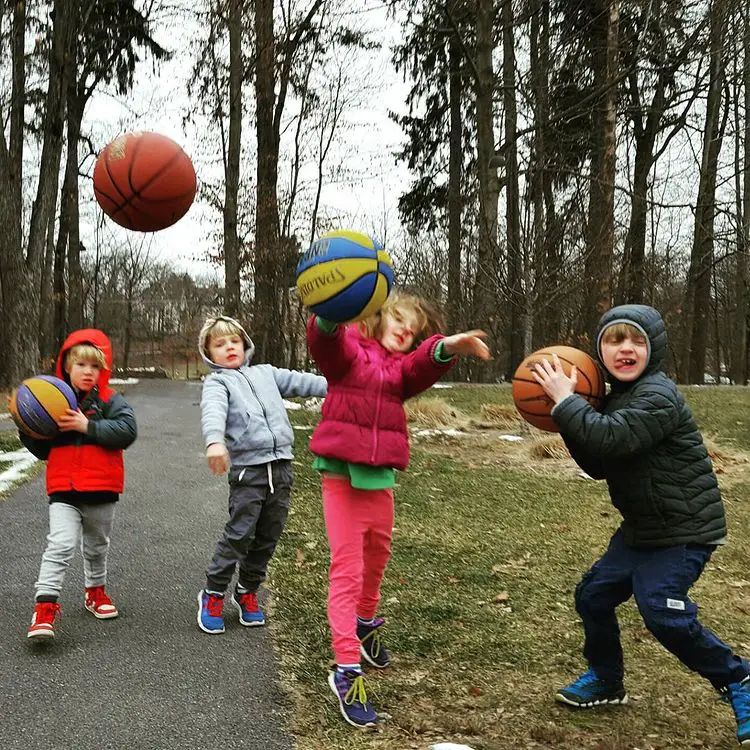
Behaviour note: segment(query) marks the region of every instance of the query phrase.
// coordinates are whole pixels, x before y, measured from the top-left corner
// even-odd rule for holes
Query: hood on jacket
[[[108,337],[101,331],[97,329],[81,329],[71,333],[65,340],[58,355],[56,363],[56,376],[70,384],[69,374],[65,371],[64,362],[66,353],[76,345],[89,344],[101,350],[105,356],[106,368],[100,371],[97,387],[100,397],[106,402],[114,392],[109,388],[109,383],[113,366],[113,357],[111,343]]]
[[[232,324],[238,328],[244,343],[245,348],[244,365],[249,365],[251,359],[254,353],[255,349],[253,341],[240,323],[235,319],[228,316],[220,315],[206,320],[199,334],[198,348],[202,358],[206,365],[215,370],[222,369],[226,369],[212,361],[209,356],[206,344],[207,340],[208,332],[215,323],[219,321],[224,321]]]
[[[633,326],[645,336],[647,343],[649,356],[647,364],[643,374],[652,373],[663,369],[666,363],[668,347],[667,333],[664,321],[660,313],[652,307],[639,304],[626,304],[612,308],[603,314],[598,324],[596,354],[599,361],[603,366],[600,349],[601,341],[605,330],[611,326],[620,323],[625,323]],[[612,375],[607,373],[610,380]]]

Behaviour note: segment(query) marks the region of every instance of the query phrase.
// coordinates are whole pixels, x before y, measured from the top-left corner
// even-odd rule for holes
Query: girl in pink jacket
[[[438,327],[436,315],[422,299],[393,292],[379,313],[358,325],[340,326],[314,316],[308,321],[307,338],[311,353],[329,383],[321,420],[313,434],[310,447],[316,457],[314,465],[321,473],[325,524],[330,548],[328,611],[336,666],[327,679],[346,721],[357,727],[373,726],[378,718],[367,697],[360,662],[360,654],[372,667],[383,668],[389,665],[388,651],[383,647],[379,630],[385,620],[376,616],[383,574],[389,560],[394,511],[395,470],[405,469],[409,459],[408,429],[403,402],[432,386],[452,365],[457,355],[473,355],[486,360],[491,356],[482,331],[471,331],[447,337],[435,333],[415,347],[418,340]]]

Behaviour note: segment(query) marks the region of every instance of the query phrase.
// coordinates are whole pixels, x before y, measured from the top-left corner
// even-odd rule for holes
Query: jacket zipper
[[[248,383],[253,394],[260,406],[269,432],[272,436],[274,457],[277,455],[277,442],[276,437],[271,428],[263,402],[259,397],[249,377],[242,372],[242,375]]]
[[[378,374],[379,377],[376,404],[375,417],[373,427],[373,446],[370,460],[370,464],[374,464],[378,443],[378,429],[379,415],[382,398],[382,390],[384,375],[382,369],[379,369]]]

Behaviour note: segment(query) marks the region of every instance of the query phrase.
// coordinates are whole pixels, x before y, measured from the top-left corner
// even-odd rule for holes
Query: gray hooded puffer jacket
[[[291,459],[294,440],[293,432],[282,398],[294,396],[326,396],[327,382],[322,376],[279,368],[266,364],[250,365],[255,345],[237,320],[224,316],[207,320],[199,336],[199,350],[204,361],[213,371],[204,380],[201,402],[201,426],[205,445],[221,443],[226,445],[233,466],[249,466],[262,464],[281,459]],[[244,364],[238,369],[223,367],[210,360],[206,348],[207,332],[219,318],[232,323],[240,330],[245,346]]]
[[[726,536],[725,514],[715,474],[701,435],[690,410],[676,386],[662,371],[667,352],[667,336],[663,320],[656,310],[648,306],[631,304],[612,308],[600,319],[597,340],[597,355],[603,331],[614,323],[627,322],[643,332],[649,344],[649,361],[641,377],[632,383],[620,382],[608,373],[612,388],[599,413],[577,394],[567,398],[555,407],[553,416],[573,457],[581,468],[594,479],[607,479],[611,501],[623,516],[622,529],[627,544],[634,547],[659,547],[690,543],[710,544],[720,541]]]

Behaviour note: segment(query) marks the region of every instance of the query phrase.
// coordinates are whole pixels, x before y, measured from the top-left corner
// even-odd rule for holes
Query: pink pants
[[[380,586],[385,569],[390,558],[390,547],[394,515],[393,491],[389,489],[375,490],[354,489],[346,477],[323,474],[322,488],[325,523],[330,547],[331,561],[329,573],[328,618],[331,630],[335,661],[339,664],[354,664],[360,662],[360,647],[356,632],[356,617],[369,619],[375,616],[380,599]]]

